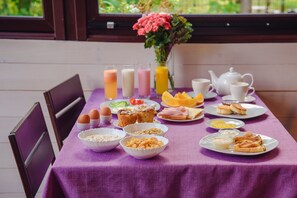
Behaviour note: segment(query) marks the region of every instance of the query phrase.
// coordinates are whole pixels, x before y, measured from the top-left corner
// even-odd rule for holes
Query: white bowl
[[[134,124],[128,125],[123,128],[123,132],[124,130],[128,135],[135,136],[141,135],[139,134],[135,134],[135,132],[142,130],[153,128],[155,128],[159,129],[163,131],[163,133],[158,136],[163,136],[167,133],[168,129],[169,128],[165,125],[157,123],[136,123]],[[157,134],[153,134],[151,135],[155,135]],[[147,134],[142,134],[145,135]]]
[[[163,151],[166,147],[169,141],[167,138],[161,136],[145,135],[141,135],[137,136],[130,136],[125,138],[120,141],[120,143],[122,147],[127,154],[132,156],[137,159],[146,159],[151,158],[157,155]],[[127,142],[128,141],[132,138],[137,138],[135,137],[149,138],[154,137],[163,142],[164,145],[160,147],[156,148],[144,149],[137,148],[133,148],[125,146]]]
[[[220,129],[219,132],[219,134],[226,136],[232,137],[232,138],[236,136],[237,135],[239,135],[240,131],[237,129]]]
[[[120,130],[111,128],[93,128],[95,129],[91,129],[83,131],[78,134],[78,137],[84,145],[85,145],[90,149],[96,152],[102,152],[107,151],[113,149],[119,145],[120,140],[124,138],[126,135],[126,133]],[[87,137],[92,135],[114,135],[119,136],[118,138],[110,140],[103,140],[105,141],[99,140],[88,140]]]

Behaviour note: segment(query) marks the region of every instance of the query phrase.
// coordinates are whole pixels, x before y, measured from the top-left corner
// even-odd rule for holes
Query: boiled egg
[[[77,122],[80,123],[90,123],[90,116],[86,114],[81,114],[78,118]]]
[[[103,106],[100,110],[100,115],[104,116],[108,116],[111,115],[111,109],[109,107]]]
[[[89,115],[90,119],[99,119],[100,117],[99,111],[96,109],[92,109],[91,111],[90,109]]]

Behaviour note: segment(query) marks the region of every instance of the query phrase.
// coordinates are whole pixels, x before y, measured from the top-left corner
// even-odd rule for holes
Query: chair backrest
[[[40,103],[35,103],[34,105],[27,114],[18,124],[9,135],[10,144],[12,148],[19,172],[23,185],[27,197],[34,197],[36,194],[45,175],[50,164],[54,162],[55,158],[53,149],[48,132],[44,118],[41,108]]]
[[[63,141],[69,134],[77,119],[83,108],[86,103],[80,79],[78,74],[77,74],[51,89],[43,93],[46,101],[49,113],[55,134],[57,142],[59,149],[61,149],[63,145]]]

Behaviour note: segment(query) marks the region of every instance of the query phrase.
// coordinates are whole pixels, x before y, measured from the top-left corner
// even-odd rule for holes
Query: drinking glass
[[[150,96],[150,77],[151,70],[150,66],[143,66],[143,65],[138,67],[138,94],[140,98],[149,98]]]
[[[104,88],[105,98],[108,100],[112,100],[116,98],[117,98],[117,69],[111,65],[104,70]]]
[[[124,66],[121,72],[122,74],[122,94],[123,98],[130,98],[134,96],[134,69],[133,65],[128,65]]]

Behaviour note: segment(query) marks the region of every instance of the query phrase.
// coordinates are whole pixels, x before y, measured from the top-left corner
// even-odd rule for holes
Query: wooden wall
[[[127,64],[154,64],[154,55],[152,50],[144,49],[143,43],[108,43],[86,42],[50,41],[22,40],[0,40],[0,157],[0,197],[24,197],[23,191],[10,146],[8,142],[8,134],[22,117],[36,101],[40,100],[55,149],[57,148],[50,121],[43,96],[43,92],[75,74],[79,73],[87,99],[92,90],[103,85],[102,72],[105,66],[114,65],[120,68]],[[297,44],[284,44],[185,44],[175,47],[174,52],[175,78],[177,87],[191,86],[191,79],[199,77],[209,78],[208,70],[212,69],[218,74],[226,72],[231,65],[241,74],[249,72],[253,74],[255,81],[254,85],[259,95],[297,141],[297,58],[296,54]]]

